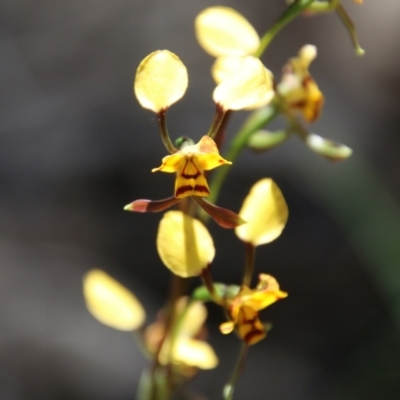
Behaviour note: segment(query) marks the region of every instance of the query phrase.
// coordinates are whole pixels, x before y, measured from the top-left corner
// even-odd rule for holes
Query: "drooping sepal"
[[[129,204],[124,207],[124,211],[130,211],[143,213],[150,212],[159,212],[164,210],[178,203],[182,199],[180,199],[173,196],[168,198],[160,200],[156,200],[140,199],[136,200]]]
[[[211,216],[217,224],[224,228],[231,229],[235,228],[247,222],[237,214],[230,210],[225,208],[219,207],[209,202],[203,198],[195,196],[193,198],[203,209],[206,212]]]

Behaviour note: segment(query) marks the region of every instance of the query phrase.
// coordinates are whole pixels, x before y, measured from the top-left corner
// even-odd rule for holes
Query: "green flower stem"
[[[164,109],[157,113],[157,117],[161,136],[161,138],[167,150],[170,154],[172,154],[178,151],[175,147],[171,140],[167,129],[166,122],[166,109]]]
[[[210,265],[209,265],[204,269],[203,270],[201,275],[203,282],[204,286],[206,287],[213,301],[219,305],[224,306],[225,306],[225,302],[223,298],[219,296],[220,295],[216,292],[210,271]]]
[[[252,134],[272,121],[279,113],[279,109],[275,103],[267,107],[258,110],[252,113],[248,119],[233,139],[227,153],[223,156],[229,161],[234,162],[237,158],[242,150],[246,147],[249,138]],[[215,172],[210,187],[210,191],[211,193],[207,200],[214,204],[215,204],[224,180],[230,168],[218,168]],[[209,217],[205,217],[206,220]]]
[[[251,282],[254,270],[255,256],[255,249],[256,249],[251,243],[245,242],[246,254],[246,259],[245,270],[242,284],[245,286],[249,287],[251,284]]]
[[[267,48],[278,32],[286,25],[296,17],[303,11],[309,7],[315,0],[299,0],[289,6],[284,12],[272,26],[263,36],[260,43],[259,47],[254,54],[255,57],[260,57],[264,52]]]
[[[217,134],[224,119],[225,114],[228,110],[224,110],[219,104],[216,104],[216,111],[210,128],[207,134],[209,136],[213,139],[214,139]]]
[[[154,355],[153,364],[151,370],[151,377],[152,395],[151,400],[158,400],[162,398],[157,395],[159,386],[162,385],[163,387],[162,391],[168,393],[173,385],[167,379],[165,373],[165,368],[159,362],[159,357],[161,350],[166,338],[170,335],[174,328],[174,323],[176,320],[175,303],[181,294],[185,292],[186,281],[179,276],[173,275],[170,284],[170,292],[168,298],[168,302],[165,308],[166,319],[165,332],[161,339],[155,354]],[[165,399],[169,399],[168,395]]]
[[[228,383],[224,386],[223,393],[223,400],[233,400],[233,394],[236,382],[237,382],[243,370],[249,346],[244,341],[241,347],[236,366]]]
[[[353,45],[358,56],[363,56],[365,52],[365,50],[361,48],[358,38],[355,26],[349,15],[347,13],[343,6],[339,4],[336,9],[339,16],[349,32],[352,40]]]

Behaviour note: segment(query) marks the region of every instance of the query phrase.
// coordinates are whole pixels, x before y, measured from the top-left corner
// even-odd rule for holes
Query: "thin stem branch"
[[[218,295],[214,287],[214,283],[210,272],[210,265],[209,265],[204,269],[203,270],[201,275],[204,286],[206,287],[210,294],[214,302],[224,307],[225,303],[225,302],[223,298]]]
[[[224,398],[224,400],[232,400],[233,398],[233,394],[235,386],[244,368],[245,362],[249,347],[247,343],[243,342],[240,350],[236,366],[228,383],[225,385],[223,394]]]
[[[284,12],[272,26],[263,36],[261,39],[260,45],[254,54],[255,57],[260,57],[264,52],[279,31],[296,17],[311,4],[312,4],[314,0],[299,0],[288,7]]]
[[[172,154],[178,151],[173,144],[171,140],[167,129],[166,120],[166,109],[164,109],[157,113],[157,116],[161,138],[167,150],[170,154]]]
[[[219,104],[216,104],[216,110],[213,121],[207,134],[209,136],[213,139],[214,139],[217,134],[224,119],[225,114],[228,110],[224,110]]]
[[[245,286],[249,287],[251,284],[251,282],[254,270],[255,258],[255,248],[251,243],[245,242],[246,254],[246,259],[245,270],[242,284]]]
[[[357,55],[360,56],[364,55],[365,51],[361,47],[358,38],[355,26],[349,15],[347,13],[343,6],[339,4],[336,9],[339,16],[344,24],[348,30],[350,34],[352,41],[354,47]]]

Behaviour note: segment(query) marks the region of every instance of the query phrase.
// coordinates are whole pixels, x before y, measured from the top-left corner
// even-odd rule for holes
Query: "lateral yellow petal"
[[[259,59],[251,56],[246,56],[241,59],[241,66],[237,72],[229,77],[217,86],[213,93],[213,100],[225,110],[240,110],[258,103],[264,98],[266,92],[272,91],[272,82],[271,75],[267,73],[265,68]]]
[[[253,246],[257,246],[268,243],[276,239],[280,235],[286,224],[288,216],[288,208],[284,198],[280,190],[273,180],[268,177],[257,182],[251,189],[248,195],[245,199],[238,215],[248,222],[234,229],[236,234],[241,240],[251,243]]]
[[[202,369],[211,369],[215,368],[218,364],[218,359],[214,351],[211,346],[207,343],[203,341],[198,340],[187,337],[178,337],[173,347],[172,354],[172,358],[175,363],[182,363],[186,365],[196,367]]]
[[[145,319],[145,312],[142,306],[134,295],[126,288],[102,270],[96,269],[87,272],[83,279],[83,292],[87,308],[94,317],[102,323],[116,329],[126,331],[135,330],[143,324]]]
[[[162,160],[162,164],[159,168],[154,168],[153,167],[152,172],[162,171],[161,172],[171,173],[179,171],[181,169],[183,157],[181,153],[177,151],[177,153],[170,155],[165,156]]]
[[[277,291],[268,291],[260,292],[254,291],[250,297],[246,298],[242,298],[242,305],[248,307],[256,311],[259,311],[269,306],[279,300],[288,296],[289,295],[285,292],[279,290]]]
[[[225,165],[230,165],[233,163],[222,158],[219,154],[200,154],[197,156],[197,160],[202,170],[211,170],[220,166]]]
[[[215,255],[215,250],[212,238],[207,229],[200,221],[189,216],[180,211],[168,211],[164,216],[160,222],[156,242],[159,255],[164,264],[168,268],[175,274],[182,277],[191,277],[200,275],[202,271],[213,259]]]
[[[173,104],[183,96],[188,86],[188,76],[186,68],[180,59],[173,53],[167,50],[158,50],[147,56],[140,64],[137,70],[134,83],[134,91],[137,98],[142,107],[149,109],[157,113]]]
[[[202,11],[195,19],[195,31],[198,42],[206,52],[215,57],[223,55],[238,55],[240,56],[253,54],[259,46],[260,42],[259,36],[253,27],[242,15],[232,8],[218,6],[208,8]]]
[[[232,332],[234,328],[234,322],[232,321],[228,321],[221,324],[220,324],[219,328],[222,334],[228,334]]]

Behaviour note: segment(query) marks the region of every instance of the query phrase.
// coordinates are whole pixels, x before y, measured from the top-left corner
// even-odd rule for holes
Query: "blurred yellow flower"
[[[212,261],[215,255],[215,250],[213,240],[206,227],[198,220],[187,215],[180,211],[170,211],[165,213],[159,225],[156,243],[159,255],[165,266],[175,274],[184,278],[188,277],[199,276],[202,272]]]
[[[146,317],[145,312],[142,306],[135,296],[126,288],[102,270],[94,269],[86,273],[83,279],[83,292],[87,308],[94,317],[102,323],[116,329],[126,331],[131,331],[140,327],[144,322]]]
[[[231,320],[220,325],[220,329],[223,334],[227,334],[231,332],[236,328],[237,333],[244,341],[250,345],[254,344],[265,338],[267,333],[265,328],[258,316],[260,311],[280,299],[287,297],[287,293],[280,290],[279,285],[275,278],[266,274],[260,274],[258,286],[253,290],[246,286],[242,286],[239,292],[231,301],[229,309],[229,313]]]
[[[195,18],[195,31],[198,42],[206,52],[215,57],[224,56],[240,56],[251,55],[258,49],[261,40],[253,27],[242,15],[232,8],[219,6],[206,8]]]
[[[187,69],[179,58],[173,53],[167,50],[159,50],[152,53],[142,60],[137,70],[134,83],[134,91],[137,98],[142,107],[153,111],[157,113],[166,109],[181,98],[184,94],[188,85],[188,78]]]
[[[257,246],[268,243],[279,237],[286,224],[288,217],[288,208],[284,198],[280,190],[274,181],[269,178],[265,178],[254,184],[244,201],[240,211],[238,215],[248,223],[238,226],[235,230],[236,235],[243,241],[251,244]]]
[[[311,76],[308,69],[312,61],[316,58],[317,50],[315,46],[311,45],[305,45],[300,50],[297,57],[289,60],[288,64],[284,66],[282,80],[277,86],[277,91],[284,100],[290,110],[299,111],[307,122],[313,122],[318,118],[321,112],[324,101],[324,97],[317,84]]]
[[[219,84],[231,78],[233,82],[241,76],[243,70],[247,64],[251,63],[255,64],[252,57],[260,45],[260,39],[257,33],[250,23],[239,13],[235,10],[228,7],[215,6],[205,9],[196,17],[195,24],[195,32],[198,41],[205,51],[217,58],[212,67],[212,75],[216,83]],[[258,86],[263,93],[258,93],[256,100],[250,101],[241,108],[254,109],[261,107],[269,103],[274,96],[273,83],[273,74],[260,63],[265,73],[258,72],[257,75],[263,79],[263,84]]]
[[[203,136],[201,140],[196,145],[189,145],[174,153],[163,158],[161,166],[152,170],[152,172],[160,171],[170,173],[176,173],[175,190],[175,197],[179,199],[189,196],[197,196],[204,197],[210,194],[209,188],[204,173],[204,171],[213,169],[225,164],[231,164],[231,162],[227,161],[220,156],[215,142],[209,136]]]
[[[207,310],[203,303],[199,301],[192,302],[188,305],[188,301],[186,297],[182,297],[175,303],[175,314],[178,318],[175,322],[177,325],[175,333],[171,332],[162,342],[162,347],[159,353],[159,361],[161,365],[167,365],[171,363],[181,367],[185,373],[187,367],[193,367],[203,369],[211,369],[216,367],[218,363],[218,359],[213,349],[208,343],[201,339],[204,334],[203,328],[207,315]],[[155,353],[165,334],[165,321],[161,319],[150,325],[145,332],[145,340],[150,352]]]
[[[216,62],[221,66],[215,74],[221,77],[221,81],[215,89],[213,94],[213,98],[216,103],[222,106],[223,110],[236,110],[257,108],[269,102],[272,98],[274,94],[272,87],[272,75],[270,71],[266,69],[262,63],[258,58],[251,56],[245,56],[243,57],[230,57]]]

